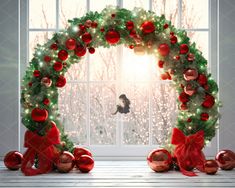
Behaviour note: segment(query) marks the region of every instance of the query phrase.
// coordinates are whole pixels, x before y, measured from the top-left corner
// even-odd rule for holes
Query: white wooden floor
[[[131,161],[133,162],[125,161],[96,161],[95,167],[91,173],[87,174],[82,174],[78,171],[75,170],[67,174],[62,174],[54,172],[49,174],[37,176],[30,177],[26,177],[19,171],[10,171],[5,168],[2,162],[0,162],[0,187],[44,187],[83,187],[81,188],[90,187],[139,187],[143,188],[148,187],[209,187],[235,187],[235,170],[231,171],[219,171],[217,175],[207,175],[202,173],[198,173],[199,176],[195,177],[188,177],[184,176],[179,172],[172,171],[165,173],[156,173],[151,171],[148,167],[145,161]]]

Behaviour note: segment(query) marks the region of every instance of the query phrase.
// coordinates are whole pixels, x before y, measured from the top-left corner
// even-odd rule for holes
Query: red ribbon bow
[[[52,126],[51,129],[47,132],[45,136],[40,136],[36,133],[29,130],[25,132],[25,141],[24,146],[28,148],[24,154],[22,163],[21,168],[21,170],[25,175],[30,176],[40,174],[47,173],[51,171],[53,167],[53,162],[56,156],[55,155],[55,149],[54,144],[59,144],[60,142],[60,138],[59,131],[55,124],[51,122]],[[36,154],[38,158],[38,168],[33,168],[35,158]]]
[[[199,170],[203,172],[204,172],[204,167],[205,157],[202,151],[202,150],[204,146],[204,133],[202,130],[192,135],[186,136],[185,136],[183,132],[177,128],[174,128],[173,130],[171,143],[175,145],[176,145],[174,152],[174,155],[177,159],[178,164],[182,173],[187,176],[198,176],[193,172],[189,171],[189,168],[193,168],[195,167]]]

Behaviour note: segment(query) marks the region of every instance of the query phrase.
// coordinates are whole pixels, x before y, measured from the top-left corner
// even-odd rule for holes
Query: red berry
[[[116,14],[112,13],[114,14],[111,14],[111,17],[114,18],[116,17]]]
[[[32,87],[33,83],[31,82],[29,82],[28,85],[30,87]]]
[[[132,49],[134,48],[134,45],[129,45],[129,48]]]
[[[56,43],[54,43],[49,47],[53,50],[57,50],[58,48],[58,47]]]
[[[96,28],[98,25],[98,23],[94,21],[95,22],[92,22],[91,26],[92,28]]]
[[[103,27],[99,30],[102,32],[106,31],[105,30]]]
[[[192,122],[192,120],[193,119],[189,118],[187,120],[188,123]]]
[[[170,35],[174,35],[174,31],[173,33],[171,30]]]
[[[164,62],[165,61],[159,60],[158,63],[159,68],[163,68]]]
[[[47,98],[46,97],[43,101],[44,106],[45,105],[49,105],[50,104],[50,100]]]
[[[166,22],[163,27],[165,29],[167,29],[169,26]]]
[[[180,57],[181,56],[178,55],[174,56],[174,59],[178,61],[179,59],[180,61]]]
[[[95,48],[91,47],[88,49],[90,54],[94,54],[95,52]]]
[[[79,27],[80,30],[82,31],[86,30],[86,27],[82,24],[80,24]]]
[[[206,121],[210,118],[209,117],[208,113],[201,113],[200,117],[201,115],[201,118],[202,121]]]
[[[34,77],[39,77],[40,75],[40,71],[39,70],[35,70],[33,73]]]
[[[134,29],[134,25],[133,21],[127,21],[126,24],[126,28],[127,30],[131,30]]]
[[[51,61],[51,57],[49,56],[44,56],[44,61],[48,63],[49,62]]]

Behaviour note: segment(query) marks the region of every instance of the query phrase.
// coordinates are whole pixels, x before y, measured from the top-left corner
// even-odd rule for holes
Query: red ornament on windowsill
[[[76,159],[76,163],[75,161],[77,167],[81,172],[86,173],[90,172],[93,169],[94,165],[94,161],[92,157],[88,155],[82,155],[82,157],[81,155],[77,161]]]
[[[16,151],[12,151],[10,152],[9,152],[5,155],[4,160],[4,165],[10,170],[17,170],[21,167],[22,159],[23,161],[23,156],[20,152]]]

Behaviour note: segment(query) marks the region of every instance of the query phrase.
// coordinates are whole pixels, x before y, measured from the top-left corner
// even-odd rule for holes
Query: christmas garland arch
[[[114,7],[107,7],[101,13],[95,12],[89,12],[83,17],[69,20],[70,26],[65,30],[54,34],[52,38],[43,45],[38,45],[29,66],[23,79],[21,101],[23,109],[22,116],[22,122],[28,130],[42,136],[46,134],[48,130],[55,125],[60,128],[60,137],[67,142],[66,146],[69,151],[72,147],[72,144],[63,132],[63,128],[58,119],[58,89],[62,87],[66,84],[66,79],[64,75],[71,65],[78,62],[88,52],[92,55],[98,47],[107,47],[123,44],[127,47],[138,52],[145,51],[156,56],[158,66],[162,70],[161,79],[165,80],[168,79],[173,80],[174,86],[178,93],[179,112],[176,127],[186,135],[196,134],[199,130],[204,130],[204,139],[210,141],[215,135],[216,123],[219,116],[218,109],[219,103],[216,97],[218,90],[217,84],[207,71],[207,61],[187,36],[186,31],[177,29],[163,16],[156,16],[154,12],[136,8],[132,11]]]

